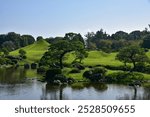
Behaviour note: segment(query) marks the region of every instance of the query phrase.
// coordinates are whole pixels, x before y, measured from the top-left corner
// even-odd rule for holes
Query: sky
[[[80,33],[84,35],[88,32],[95,32],[101,29],[101,28],[109,34],[115,33],[117,31],[121,31],[130,32],[134,30],[144,30],[150,23],[150,0],[0,0],[0,34],[5,34],[9,32],[15,32],[21,34],[30,34],[35,37],[39,36],[48,37],[63,36],[67,33],[70,32]]]

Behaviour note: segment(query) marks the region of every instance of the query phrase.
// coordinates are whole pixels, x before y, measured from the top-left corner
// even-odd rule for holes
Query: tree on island
[[[144,50],[144,49],[141,48],[137,46],[128,46],[130,47],[126,47],[120,50],[118,54],[116,55],[116,59],[118,59],[120,61],[125,63],[126,66],[126,63],[132,63],[133,65],[133,69],[135,69],[137,64],[138,63],[142,63],[149,62],[148,56],[146,54]]]

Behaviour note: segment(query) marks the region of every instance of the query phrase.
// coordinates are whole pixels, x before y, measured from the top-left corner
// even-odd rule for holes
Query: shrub
[[[24,69],[29,69],[30,67],[30,65],[28,64],[24,64]]]
[[[74,68],[68,73],[80,73],[80,70],[78,68]]]
[[[150,73],[150,65],[146,65],[148,66],[145,66],[145,71],[144,69],[145,73]]]
[[[32,63],[31,65],[31,69],[36,69],[37,68],[37,64],[36,63]]]
[[[111,70],[117,70],[130,71],[132,69],[131,66],[113,66],[108,65],[104,66],[104,67]]]
[[[46,68],[42,66],[41,65],[38,69],[37,67],[37,73],[42,74],[46,72]]]
[[[106,77],[107,82],[113,83],[114,82],[118,82],[122,83],[127,82],[132,82],[136,80],[142,81],[144,77],[142,74],[133,72],[114,72],[116,73],[108,74]]]
[[[93,82],[98,82],[96,81],[104,80],[105,76],[106,70],[105,68],[100,67],[98,68],[94,68],[90,70],[86,71],[83,73],[83,77],[84,77],[88,79]]]

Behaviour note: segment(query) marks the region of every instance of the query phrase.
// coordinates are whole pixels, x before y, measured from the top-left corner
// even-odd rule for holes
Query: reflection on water
[[[126,100],[132,100],[136,99],[141,100],[150,99],[150,89],[141,87],[136,88],[123,85],[116,84],[112,84],[84,83],[77,83],[70,85],[59,85],[59,86],[43,83],[38,81],[34,78],[35,79],[27,79],[28,70],[20,69],[8,69],[2,70],[1,68],[0,73],[0,99],[14,99],[37,100],[72,100],[70,99],[77,100],[93,100],[91,99],[100,100],[113,100],[117,99]]]

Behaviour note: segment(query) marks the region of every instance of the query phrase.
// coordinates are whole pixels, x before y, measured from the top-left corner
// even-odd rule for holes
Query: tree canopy
[[[116,57],[116,59],[117,59],[125,63],[125,64],[128,63],[132,63],[133,65],[133,69],[137,68],[136,67],[137,62],[138,63],[142,63],[150,61],[149,60],[144,50],[144,49],[141,48],[137,46],[128,46],[130,47],[126,47],[120,50]]]
[[[77,41],[69,40],[63,39],[65,40],[60,40],[55,43],[51,44],[48,51],[47,51],[41,59],[41,64],[45,64],[46,66],[46,64],[50,66],[59,66],[62,70],[63,66],[63,61],[65,54],[71,52],[71,51],[80,52],[82,53],[83,52],[85,48],[82,42],[81,41]]]

